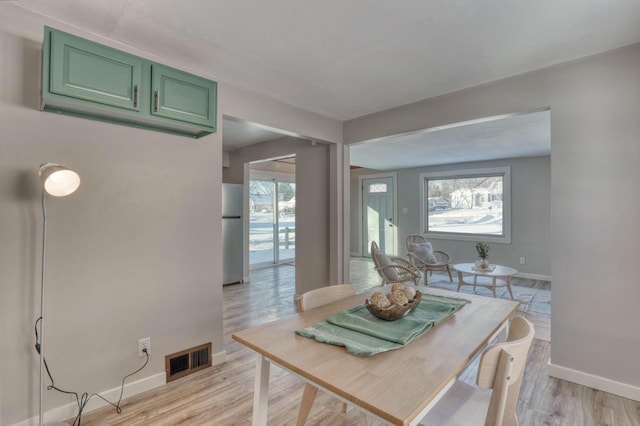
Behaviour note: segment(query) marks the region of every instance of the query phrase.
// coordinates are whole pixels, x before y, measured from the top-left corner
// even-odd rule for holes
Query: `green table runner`
[[[295,332],[302,336],[315,339],[321,342],[345,347],[351,354],[361,356],[370,356],[402,347],[428,331],[432,327],[463,306],[468,300],[423,294],[422,299],[417,308],[411,313],[396,321],[387,321],[377,318],[370,313],[363,304],[350,309],[336,313],[325,321],[313,325]]]

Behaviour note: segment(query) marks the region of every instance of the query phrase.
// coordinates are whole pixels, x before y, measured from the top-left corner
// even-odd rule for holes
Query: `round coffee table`
[[[475,290],[476,286],[481,286],[492,290],[493,296],[496,297],[496,287],[502,287],[506,286],[512,299],[513,299],[513,294],[511,289],[510,278],[519,272],[515,269],[510,267],[498,265],[490,265],[490,269],[482,269],[476,268],[474,263],[462,263],[453,265],[453,269],[458,270],[458,286],[457,291],[459,292],[462,285],[473,285]],[[473,276],[464,276],[464,274],[469,274]]]

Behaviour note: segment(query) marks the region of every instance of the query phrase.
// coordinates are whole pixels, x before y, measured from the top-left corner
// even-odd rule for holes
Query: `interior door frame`
[[[359,240],[357,256],[363,257],[365,251],[363,237],[363,180],[367,179],[386,178],[392,178],[394,192],[393,197],[394,233],[393,231],[394,246],[397,252],[398,246],[398,212],[397,201],[398,197],[397,190],[397,172],[389,172],[385,173],[378,173],[362,175],[358,175],[358,242]],[[387,253],[389,255],[395,256],[398,253]]]

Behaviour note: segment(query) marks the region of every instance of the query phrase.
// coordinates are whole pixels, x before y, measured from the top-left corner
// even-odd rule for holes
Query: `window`
[[[510,243],[510,167],[480,169],[421,174],[421,207],[424,229],[426,235],[435,238]]]
[[[386,193],[387,191],[387,184],[383,183],[377,183],[369,185],[369,192],[372,193]]]

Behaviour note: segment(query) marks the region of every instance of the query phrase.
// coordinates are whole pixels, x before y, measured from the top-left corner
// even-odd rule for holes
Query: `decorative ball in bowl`
[[[411,286],[406,286],[400,283],[392,284],[390,293],[386,295],[381,292],[375,292],[366,300],[365,305],[369,312],[378,318],[389,321],[394,321],[403,317],[414,310],[418,305],[423,294],[418,290]]]

